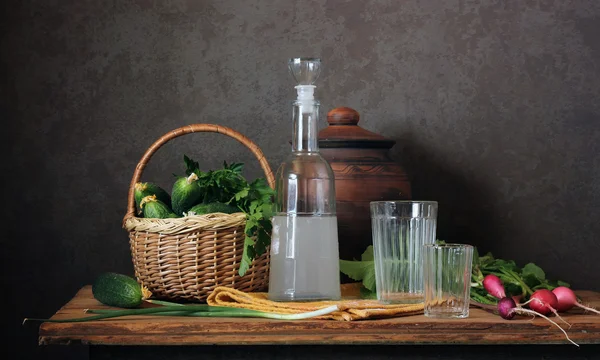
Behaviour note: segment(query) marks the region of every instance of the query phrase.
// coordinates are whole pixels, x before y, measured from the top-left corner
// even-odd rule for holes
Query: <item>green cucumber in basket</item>
[[[234,213],[241,212],[241,210],[234,206],[220,202],[212,202],[210,203],[204,203],[198,204],[194,206],[188,211],[187,215],[202,215],[212,213],[223,213],[230,214]]]
[[[169,206],[171,205],[171,199],[170,194],[159,186],[154,183],[150,182],[137,182],[134,187],[134,193],[136,206],[140,209],[140,205],[141,201],[144,197],[152,195],[156,195],[157,199]]]
[[[156,195],[151,195],[143,198],[140,203],[142,210],[144,218],[157,218],[161,219],[168,218],[174,218],[178,217],[166,204],[159,200],[158,200]]]
[[[129,276],[112,272],[108,272],[101,274],[97,277],[92,285],[92,291],[94,298],[105,305],[126,308],[133,308],[137,307],[145,300],[153,296],[147,288],[140,285],[136,280]]]
[[[171,194],[172,209],[178,216],[182,216],[201,200],[203,193],[202,189],[198,183],[198,176],[194,173],[193,173],[187,177],[178,177],[173,186]]]

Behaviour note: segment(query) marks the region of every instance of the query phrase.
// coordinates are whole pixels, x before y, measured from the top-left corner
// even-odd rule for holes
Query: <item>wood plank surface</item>
[[[351,321],[317,320],[311,319],[294,321],[251,318],[196,318],[157,316],[134,316],[77,323],[41,323],[39,330],[39,344],[69,344],[74,342],[93,345],[198,345],[217,344],[221,345],[260,344],[556,344],[570,344],[559,329],[542,318],[519,317],[512,320],[506,320],[477,308],[471,308],[469,319],[433,319],[418,315],[386,319]],[[572,325],[570,329],[562,324],[571,339],[579,344],[600,344],[600,315],[585,313],[578,309],[573,309],[562,317]],[[86,316],[83,309],[110,309],[93,298],[90,286],[85,286],[51,318],[57,319]],[[587,305],[600,308],[600,292],[576,291]]]

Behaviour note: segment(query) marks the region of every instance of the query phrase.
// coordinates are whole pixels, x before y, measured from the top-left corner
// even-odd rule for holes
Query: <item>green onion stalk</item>
[[[166,316],[216,317],[248,317],[263,318],[283,320],[300,320],[325,315],[339,310],[338,306],[334,305],[326,307],[313,311],[291,314],[286,314],[274,313],[248,309],[228,307],[223,307],[204,305],[188,305],[175,304],[158,307],[119,310],[99,309],[86,309],[84,313],[91,313],[96,315],[78,318],[64,319],[50,319],[26,318],[23,323],[30,321],[36,321],[60,323],[92,321],[125,316],[138,315],[145,315],[152,314]]]

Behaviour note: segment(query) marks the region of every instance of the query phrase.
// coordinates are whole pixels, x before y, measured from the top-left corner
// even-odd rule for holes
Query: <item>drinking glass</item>
[[[438,203],[434,201],[394,200],[392,201],[374,201],[370,203],[375,270],[377,299],[384,303],[419,303],[424,301],[423,288],[423,276],[422,255],[423,245],[435,243]]]
[[[473,250],[472,245],[460,244],[427,244],[423,246],[424,254],[424,259],[423,263],[425,294],[424,315],[429,317],[446,318],[465,318],[469,316],[469,306]]]

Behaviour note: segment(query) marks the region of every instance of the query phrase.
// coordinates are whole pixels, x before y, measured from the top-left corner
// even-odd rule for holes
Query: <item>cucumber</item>
[[[158,200],[156,195],[151,195],[143,198],[140,203],[142,210],[144,218],[158,218],[162,219],[167,218],[174,218],[178,217],[166,204],[159,200]]]
[[[159,186],[154,183],[148,182],[139,182],[135,184],[135,202],[138,209],[141,209],[140,205],[141,201],[144,197],[152,195],[156,195],[157,199],[169,206],[171,206],[171,198],[168,192],[167,192]]]
[[[234,206],[220,202],[213,202],[209,203],[203,203],[193,206],[188,212],[189,215],[191,211],[196,215],[200,215],[219,212],[222,213],[230,214],[238,212],[241,212],[241,210]]]
[[[152,295],[149,290],[139,284],[136,280],[129,276],[112,272],[109,272],[101,274],[97,277],[92,285],[93,297],[105,305],[126,308],[134,308],[139,306],[143,301]]]
[[[183,216],[188,210],[200,201],[203,195],[202,189],[198,183],[198,176],[193,172],[189,177],[179,177],[174,183],[171,194],[173,211],[179,216]]]

